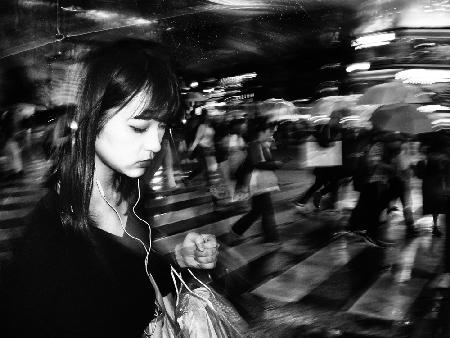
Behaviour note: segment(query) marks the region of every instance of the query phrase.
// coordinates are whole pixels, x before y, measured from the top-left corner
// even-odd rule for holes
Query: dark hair
[[[158,44],[134,40],[121,40],[101,47],[90,52],[85,59],[85,67],[83,73],[83,87],[80,93],[74,119],[77,125],[76,129],[72,134],[71,140],[62,147],[55,157],[53,167],[50,173],[49,184],[59,188],[61,218],[64,225],[69,225],[76,229],[87,229],[89,222],[89,207],[92,190],[95,165],[95,141],[97,136],[112,115],[106,112],[113,108],[119,110],[128,103],[139,93],[145,90],[148,94],[149,100],[148,107],[139,114],[139,118],[169,122],[177,108],[179,102],[177,81],[168,61],[164,56],[162,47]],[[115,184],[122,197],[128,200],[133,197],[136,191],[136,180],[116,172]]]
[[[262,132],[267,131],[265,130],[270,129],[270,126],[266,117],[256,117],[254,118],[249,120],[248,123],[248,131],[247,133],[248,141],[254,141],[259,137],[259,133]]]

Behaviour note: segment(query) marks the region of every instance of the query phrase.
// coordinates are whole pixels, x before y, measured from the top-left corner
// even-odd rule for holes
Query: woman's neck
[[[111,168],[107,167],[100,161],[96,158],[93,187],[91,197],[90,205],[89,207],[91,216],[94,220],[97,227],[105,231],[113,234],[119,236],[123,235],[127,219],[128,203],[122,197],[116,186],[114,178],[114,172]]]

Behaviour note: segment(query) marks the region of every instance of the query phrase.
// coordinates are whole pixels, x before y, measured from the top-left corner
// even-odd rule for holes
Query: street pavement
[[[387,249],[369,245],[357,237],[334,234],[344,229],[351,210],[358,197],[350,184],[341,189],[337,209],[332,211],[316,211],[311,207],[309,211],[298,213],[289,202],[312,183],[313,178],[308,170],[278,170],[280,191],[273,194],[276,215],[277,229],[281,237],[281,247],[263,245],[260,225],[258,221],[245,234],[245,241],[233,248],[222,244],[217,267],[211,271],[212,280],[211,285],[228,297],[250,325],[249,335],[257,337],[432,337],[437,331],[440,324],[440,287],[436,281],[441,270],[444,239],[431,236],[431,217],[421,215],[420,181],[413,181],[413,208],[420,235],[414,238],[407,238],[401,208],[386,217],[384,228],[386,237],[397,244]],[[181,185],[182,172],[176,171],[177,189],[165,188],[163,173],[158,171],[151,185],[154,192],[146,204],[147,214],[155,233],[154,248],[168,255],[189,231],[215,234],[220,242],[230,228],[248,209],[247,202],[215,205],[208,190],[200,179],[188,187]],[[43,181],[48,165],[44,160],[35,159],[26,163],[24,178],[0,183],[0,264],[11,259],[14,243],[24,232],[21,220],[45,192]],[[441,215],[442,231],[444,222]]]

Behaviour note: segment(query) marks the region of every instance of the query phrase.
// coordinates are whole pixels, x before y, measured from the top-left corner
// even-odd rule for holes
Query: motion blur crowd
[[[292,120],[275,120],[268,116],[242,110],[240,116],[211,115],[206,107],[195,105],[191,110],[184,121],[180,120],[172,124],[162,143],[162,150],[146,174],[147,188],[151,191],[156,187],[151,183],[155,172],[162,167],[166,189],[174,189],[205,184],[209,190],[216,208],[241,207],[250,200],[251,210],[232,229],[225,239],[226,244],[233,245],[242,241],[244,231],[261,215],[265,241],[272,244],[280,244],[276,229],[273,205],[270,196],[271,192],[279,189],[275,170],[280,168],[299,169],[310,171],[314,178],[313,184],[294,199],[291,204],[299,213],[314,214],[338,210],[340,196],[353,189],[359,196],[343,231],[347,234],[359,236],[372,245],[385,247],[393,244],[380,231],[380,227],[393,211],[399,211],[395,201],[400,200],[407,236],[416,236],[421,230],[415,224],[411,199],[412,183],[420,179],[423,198],[422,214],[432,216],[432,234],[441,237],[438,218],[447,211],[448,188],[450,183],[450,136],[447,130],[414,135],[384,130],[374,125],[370,128],[357,126],[353,123],[347,123],[345,117],[351,114],[347,108],[335,109],[325,123],[312,123],[306,119]],[[40,132],[41,151],[47,159],[69,138],[74,129],[71,123],[74,106],[59,108],[57,115],[44,129],[31,119],[18,121],[14,117],[14,110],[5,111],[2,116],[1,132],[2,176],[4,180],[23,176],[23,153],[36,156],[36,145],[30,146],[29,136],[33,127]],[[329,157],[324,163],[317,159],[317,154],[324,151]]]

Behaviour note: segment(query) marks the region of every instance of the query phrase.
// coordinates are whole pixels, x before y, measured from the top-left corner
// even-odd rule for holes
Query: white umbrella
[[[358,104],[363,105],[384,105],[402,103],[427,103],[432,102],[431,95],[433,94],[425,92],[418,87],[417,86],[405,84],[400,81],[393,81],[381,84],[370,87],[358,100]]]

